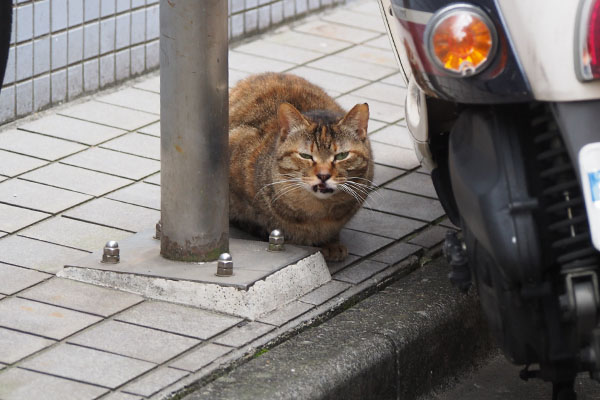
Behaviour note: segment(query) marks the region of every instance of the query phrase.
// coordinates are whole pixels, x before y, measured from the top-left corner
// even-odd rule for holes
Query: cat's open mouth
[[[316,192],[325,193],[333,193],[334,190],[333,189],[328,187],[324,184],[319,184],[317,185],[313,185],[312,189],[316,194]]]

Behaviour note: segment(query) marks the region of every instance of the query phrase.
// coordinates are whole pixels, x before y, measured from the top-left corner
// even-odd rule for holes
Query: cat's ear
[[[360,140],[365,140],[367,136],[367,132],[369,116],[369,108],[367,103],[355,105],[344,117],[338,124],[339,126],[344,128],[344,130],[348,130],[356,133],[356,134]]]
[[[283,103],[279,106],[278,113],[278,118],[280,130],[280,139],[281,141],[285,140],[288,134],[292,131],[299,129],[308,127],[310,124],[302,114],[292,105],[288,103]]]

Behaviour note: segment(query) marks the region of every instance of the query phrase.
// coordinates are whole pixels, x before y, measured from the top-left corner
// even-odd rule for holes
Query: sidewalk
[[[266,71],[292,72],[322,86],[347,109],[359,102],[368,102],[371,112],[369,130],[376,162],[375,183],[381,187],[340,234],[350,253],[346,261],[329,265],[333,280],[313,292],[254,321],[163,302],[146,300],[136,295],[54,277],[61,267],[103,247],[107,240],[121,240],[137,232],[153,228],[160,216],[159,77],[156,73],[97,95],[0,127],[0,333],[0,399],[132,399],[161,398],[211,374],[247,359],[260,349],[277,342],[306,325],[372,291],[390,277],[408,273],[419,266],[418,256],[442,241],[445,230],[452,226],[446,219],[427,175],[419,169],[403,119],[404,88],[375,0],[363,0],[324,12],[236,45],[230,52],[230,86],[249,74]]]

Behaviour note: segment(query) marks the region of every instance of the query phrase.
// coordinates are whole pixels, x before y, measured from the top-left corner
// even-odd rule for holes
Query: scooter
[[[474,282],[491,329],[505,355],[515,364],[525,365],[521,378],[540,378],[553,383],[553,399],[575,399],[574,380],[577,374],[584,371],[600,382],[600,294],[599,290],[600,248],[600,0],[474,0],[462,2],[443,0],[378,0],[408,90],[405,105],[406,120],[420,163],[431,170],[431,177],[439,198],[450,220],[462,228],[462,237],[447,235],[445,248],[452,270],[449,278],[464,291]]]

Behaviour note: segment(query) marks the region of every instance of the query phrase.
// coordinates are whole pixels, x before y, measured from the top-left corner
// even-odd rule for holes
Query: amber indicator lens
[[[429,54],[435,64],[444,71],[463,76],[470,76],[484,69],[493,56],[495,45],[495,31],[490,21],[484,16],[472,11],[459,9],[444,13],[435,21],[429,36]]]

